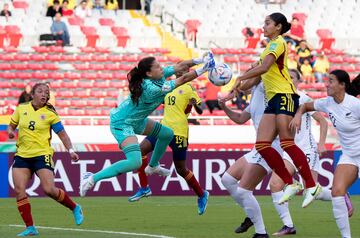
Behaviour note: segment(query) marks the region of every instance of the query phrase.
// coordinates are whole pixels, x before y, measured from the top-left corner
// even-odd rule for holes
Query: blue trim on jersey
[[[64,130],[64,128],[60,120],[59,122],[52,125],[51,124],[51,129],[57,134],[63,130]]]
[[[9,167],[8,166],[9,154],[7,153],[0,153],[0,197],[2,198],[9,197],[9,192],[8,175],[8,171]]]
[[[8,125],[0,125],[0,131],[4,131],[5,130],[6,132]]]

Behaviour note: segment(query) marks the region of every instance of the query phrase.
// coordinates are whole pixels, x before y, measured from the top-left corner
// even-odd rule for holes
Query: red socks
[[[145,169],[148,164],[148,160],[147,156],[142,156],[142,164],[140,168],[138,170],[138,174],[140,182],[141,189],[142,188],[146,188],[148,185],[148,181],[147,176],[144,170],[145,170]]]
[[[189,186],[192,188],[197,195],[199,197],[203,196],[204,192],[202,188],[201,188],[199,183],[196,179],[191,170],[186,171],[188,172],[186,176],[184,178]]]
[[[76,203],[74,203],[68,195],[61,189],[59,189],[59,193],[57,198],[56,200],[60,203],[66,207],[67,207],[71,210],[74,210],[75,206],[76,208]]]
[[[28,197],[26,197],[19,200],[17,200],[17,206],[20,214],[23,220],[26,225],[26,227],[31,226],[33,226],[33,221],[31,213],[31,205],[30,205]]]
[[[265,160],[272,170],[283,180],[285,184],[293,184],[293,179],[292,177],[286,168],[283,159],[280,155],[275,149],[271,147],[271,142],[267,141],[257,141],[255,145],[256,149]]]
[[[281,140],[281,147],[282,147],[284,151],[286,151],[293,161],[293,162],[300,174],[303,179],[304,179],[306,188],[310,188],[315,186],[315,182],[313,178],[305,155],[301,149],[295,144],[293,139],[283,139],[285,140]]]

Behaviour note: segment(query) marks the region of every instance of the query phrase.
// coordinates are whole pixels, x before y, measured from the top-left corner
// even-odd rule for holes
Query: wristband
[[[201,58],[195,58],[192,60],[195,65],[197,65],[203,63],[203,59]]]
[[[199,76],[205,73],[207,71],[205,70],[201,67],[202,68],[195,69],[195,71],[197,75],[198,76]]]
[[[71,153],[75,153],[74,149],[73,148],[69,148],[71,149],[68,149],[68,151],[71,155]]]

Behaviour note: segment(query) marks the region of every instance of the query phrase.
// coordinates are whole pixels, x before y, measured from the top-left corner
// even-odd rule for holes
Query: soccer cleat
[[[209,192],[205,190],[203,196],[199,197],[198,200],[198,214],[201,215],[205,213],[207,206],[209,196]]]
[[[345,196],[345,202],[347,207],[348,213],[348,217],[351,217],[353,214],[354,209],[351,201],[349,193],[346,193]]]
[[[284,193],[282,197],[280,199],[278,203],[280,205],[288,201],[293,197],[301,190],[302,186],[300,183],[296,182],[292,183],[294,184],[286,185],[284,189]]]
[[[280,229],[280,230],[272,234],[273,236],[277,236],[292,235],[296,234],[296,230],[295,227],[289,227],[285,225]]]
[[[243,222],[235,231],[235,233],[242,233],[246,232],[249,228],[253,226],[253,223],[249,217],[246,217]]]
[[[255,233],[253,236],[253,238],[269,238],[269,235],[267,234],[263,234]]]
[[[93,187],[95,183],[94,184],[93,177],[93,173],[89,172],[85,172],[87,173],[84,173],[81,179],[80,184],[80,189],[79,193],[81,197],[83,197],[85,196],[87,191]]]
[[[169,176],[170,174],[170,170],[167,169],[162,167],[159,165],[155,167],[152,167],[148,165],[147,166],[144,171],[145,171],[146,175],[148,175],[157,174],[161,176]]]
[[[148,186],[144,188],[141,188],[132,196],[128,198],[129,203],[130,202],[134,202],[140,200],[141,198],[150,196],[152,194],[151,190],[149,186]]]
[[[314,187],[306,189],[305,196],[304,200],[302,204],[302,207],[305,208],[311,204],[321,192],[322,190],[322,188],[320,184],[318,182]]]
[[[84,219],[84,218],[81,206],[78,203],[72,212],[73,212],[73,214],[76,225],[81,225]]]
[[[35,227],[36,226],[28,226],[24,231],[16,235],[20,237],[29,236],[34,236],[39,235],[39,233]]]

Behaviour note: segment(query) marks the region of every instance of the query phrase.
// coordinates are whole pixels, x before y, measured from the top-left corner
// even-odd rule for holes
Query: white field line
[[[174,238],[176,237],[172,237],[163,235],[157,235],[140,233],[136,233],[124,232],[116,231],[98,230],[81,229],[71,228],[52,227],[38,226],[36,226],[36,228],[40,229],[53,230],[72,231],[78,232],[95,233],[115,234],[127,235],[136,236],[148,237],[165,238]],[[13,227],[24,227],[24,225],[21,225],[11,224],[8,226]]]

